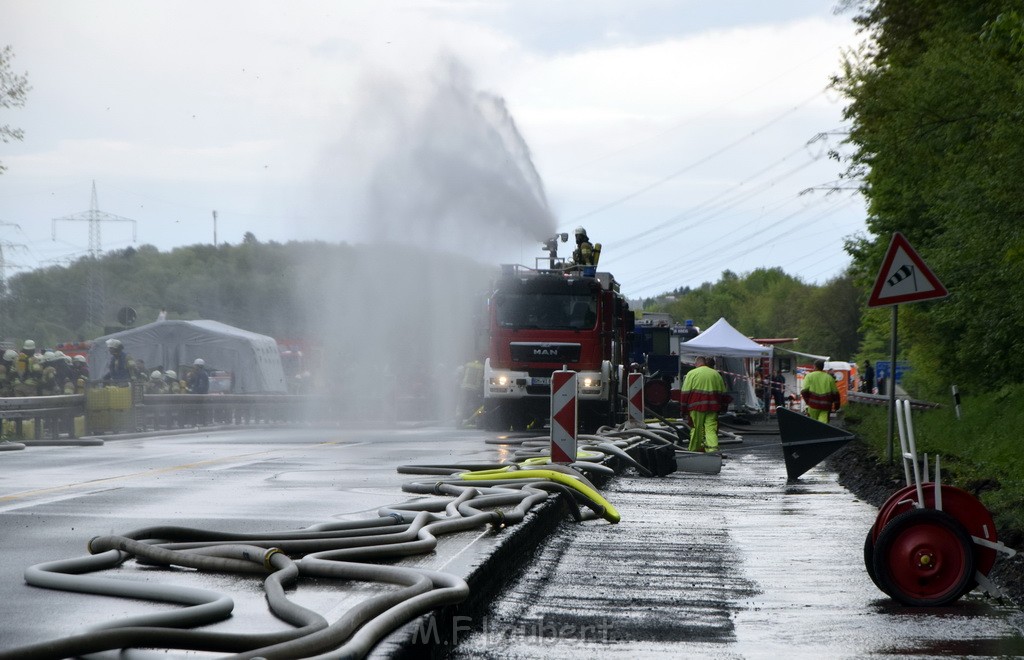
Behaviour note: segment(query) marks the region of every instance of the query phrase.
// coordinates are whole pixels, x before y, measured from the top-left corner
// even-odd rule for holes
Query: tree
[[[820,286],[809,285],[777,268],[761,268],[741,276],[725,270],[717,283],[705,283],[697,289],[690,289],[660,307],[676,320],[693,319],[698,326],[706,328],[723,316],[745,335],[757,337],[799,337],[799,350],[833,355],[840,359],[854,358],[860,341],[860,317],[862,309],[862,291],[854,283],[851,275],[845,274]]]
[[[1024,108],[1019,101],[1024,84],[1024,29],[1019,0],[983,0],[967,3],[956,0],[877,0],[857,4],[860,13],[855,19],[870,37],[863,47],[850,55],[835,85],[851,100],[844,113],[851,123],[850,143],[855,147],[846,174],[861,180],[868,203],[868,234],[851,241],[847,247],[853,257],[855,282],[869,287],[894,230],[903,233],[952,293],[945,301],[904,306],[900,311],[902,345],[935,394],[945,391],[951,381],[985,390],[1022,380],[1024,352],[1018,349],[1024,331],[1024,201],[1018,193],[1024,162]],[[877,315],[865,315],[865,337],[877,345]]]
[[[31,88],[28,83],[27,74],[15,74],[11,68],[11,61],[13,57],[13,49],[9,45],[0,50],[0,108],[20,107],[24,105],[27,93]],[[13,140],[23,140],[23,129],[13,128],[6,124],[0,124],[0,141],[7,143]],[[0,175],[7,169],[0,161]]]

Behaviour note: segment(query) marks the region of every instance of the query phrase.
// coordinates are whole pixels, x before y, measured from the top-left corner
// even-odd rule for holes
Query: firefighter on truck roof
[[[585,229],[581,226],[575,229],[576,247],[573,252],[573,264],[577,266],[596,266],[598,262],[601,248],[600,244],[592,244],[589,240]]]

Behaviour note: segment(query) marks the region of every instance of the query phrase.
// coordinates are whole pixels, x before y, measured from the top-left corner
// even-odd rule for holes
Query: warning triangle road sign
[[[902,234],[895,231],[879,272],[867,305],[871,307],[884,306],[942,298],[949,295],[947,290],[932,272]]]

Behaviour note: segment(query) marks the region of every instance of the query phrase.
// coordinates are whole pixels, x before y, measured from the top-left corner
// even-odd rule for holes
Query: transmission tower
[[[24,248],[26,246],[5,241],[0,241],[0,297],[6,295],[6,273],[7,265],[3,251],[3,247],[12,248]],[[13,226],[20,230],[20,225],[4,221],[0,221],[0,226]]]
[[[83,221],[89,223],[89,252],[91,261],[89,279],[88,302],[88,311],[89,319],[92,324],[102,326],[104,322],[102,318],[105,305],[103,286],[99,264],[99,258],[102,252],[101,233],[101,222],[132,222],[133,242],[137,239],[137,222],[133,219],[99,211],[95,180],[93,182],[90,210],[52,219],[52,238],[56,241],[56,226],[58,221]]]
[[[6,338],[9,328],[7,311],[6,307],[8,292],[6,280],[6,273],[8,266],[16,264],[8,264],[4,252],[4,248],[26,248],[27,246],[6,241],[0,241],[0,338]],[[13,226],[20,230],[20,226],[15,223],[0,221],[0,226]]]

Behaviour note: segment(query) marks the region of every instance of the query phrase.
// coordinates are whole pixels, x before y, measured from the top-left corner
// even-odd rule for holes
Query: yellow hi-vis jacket
[[[681,390],[681,407],[683,412],[717,412],[727,407],[731,399],[726,393],[726,387],[722,376],[715,370],[706,366],[701,366],[689,371],[686,375]]]
[[[834,407],[838,410],[840,398],[834,377],[826,372],[822,371],[812,371],[804,377],[801,395],[808,407],[819,410],[830,410]]]

